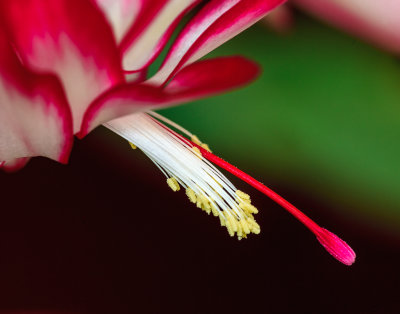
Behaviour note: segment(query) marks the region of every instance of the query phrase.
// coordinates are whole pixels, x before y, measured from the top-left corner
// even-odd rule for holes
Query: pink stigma
[[[317,239],[328,252],[339,261],[346,265],[351,266],[355,262],[356,256],[355,252],[352,249],[346,242],[342,240],[337,236],[324,228],[320,228],[320,229],[317,235]]]
[[[326,250],[336,259],[342,263],[349,266],[355,262],[356,255],[349,245],[334,234],[327,230],[321,227],[312,220],[293,205],[287,201],[282,197],[249,175],[215,155],[192,142],[185,139],[187,143],[198,148],[204,158],[224,169],[242,180],[261,192],[270,198],[290,213],[311,231],[317,238],[317,239]]]

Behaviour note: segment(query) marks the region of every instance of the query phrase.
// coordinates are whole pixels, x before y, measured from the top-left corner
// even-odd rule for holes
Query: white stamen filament
[[[253,218],[251,212],[243,210],[243,203],[250,203],[250,201],[243,198],[238,195],[237,190],[227,178],[191,146],[174,133],[168,130],[147,113],[138,113],[116,119],[104,124],[108,128],[135,145],[140,149],[152,160],[168,179],[173,178],[182,186],[186,189],[191,189],[196,195],[202,208],[207,207],[214,207],[219,217],[227,223],[228,232],[232,235],[233,231],[229,230],[230,221],[232,224],[232,229],[249,230],[245,228],[241,228],[240,223],[254,225],[253,232],[258,233],[259,229]],[[152,115],[175,127],[175,125],[179,131],[181,128],[173,122],[157,114],[152,113]],[[238,232],[239,239],[246,236],[247,232]],[[185,130],[185,134],[191,135],[191,133]]]
[[[161,115],[156,112],[152,111],[148,111],[147,113],[159,120],[169,125],[177,130],[181,131],[181,132],[191,138],[193,137],[193,134],[181,126],[167,118]]]

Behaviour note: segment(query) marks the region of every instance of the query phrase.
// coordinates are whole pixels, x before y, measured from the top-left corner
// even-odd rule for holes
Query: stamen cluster
[[[257,208],[253,206],[249,195],[237,189],[214,165],[218,166],[246,182],[267,196],[280,205],[308,228],[327,251],[335,258],[346,265],[353,265],[356,255],[350,246],[333,233],[321,227],[297,208],[263,184],[244,172],[212,153],[207,145],[203,143],[194,135],[177,124],[154,112],[150,111],[146,113],[140,113],[113,120],[104,125],[127,140],[133,149],[140,148],[166,176],[168,186],[177,193],[183,186],[190,201],[205,212],[219,218],[222,226],[226,227],[230,236],[237,236],[239,240],[246,238],[249,233],[260,234],[260,228],[253,216],[258,213]],[[188,137],[181,135],[167,127],[164,122]]]
[[[235,188],[233,184],[217,169],[208,161],[202,157],[200,150],[196,146],[191,146],[187,140],[168,128],[158,120],[145,113],[141,113],[121,118],[108,122],[106,126],[129,141],[132,148],[139,148],[154,162],[167,178],[167,184],[173,191],[177,192],[183,187],[190,202],[207,213],[219,217],[221,226],[226,227],[230,236],[236,235],[239,239],[246,238],[249,233],[260,234],[260,227],[254,219],[254,214],[258,213],[257,208],[251,204],[251,200],[249,195]],[[192,141],[204,149],[210,151],[209,147],[203,143],[195,136],[191,135]]]

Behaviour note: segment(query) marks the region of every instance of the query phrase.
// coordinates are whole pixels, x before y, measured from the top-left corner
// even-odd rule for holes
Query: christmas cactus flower
[[[400,12],[400,1],[396,0],[383,0],[379,1],[373,0],[326,0],[322,1],[318,0],[291,0],[295,5],[327,21],[332,24],[344,29],[355,35],[359,36],[390,51],[396,53],[400,53],[400,20],[397,13]]]
[[[220,166],[264,193],[286,209],[314,233],[321,244],[337,259],[348,266],[356,260],[353,250],[341,239],[318,225],[289,203],[259,182],[211,153],[210,149],[195,136],[178,125],[151,110],[178,104],[243,86],[257,77],[259,69],[252,61],[236,56],[199,60],[209,52],[259,20],[285,0],[213,0],[204,2],[197,0],[60,0],[56,1],[34,0],[0,0],[0,122],[0,167],[8,171],[22,168],[32,156],[44,156],[63,163],[67,163],[75,134],[81,138],[99,125],[103,125],[129,141],[133,148],[141,148],[166,176],[168,184],[174,192],[184,188],[189,200],[208,213],[218,217],[231,236],[245,238],[251,233],[259,234],[260,228],[253,218],[258,211],[251,203],[249,195],[238,190],[214,165]],[[194,12],[173,43],[158,72],[149,78],[146,71],[165,46],[180,21],[190,11]]]

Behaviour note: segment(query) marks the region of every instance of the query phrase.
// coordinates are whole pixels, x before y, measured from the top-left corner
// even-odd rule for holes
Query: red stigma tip
[[[356,258],[356,254],[348,244],[337,236],[324,228],[319,228],[321,229],[315,232],[317,239],[326,250],[336,259],[345,265],[350,266],[354,263]]]

